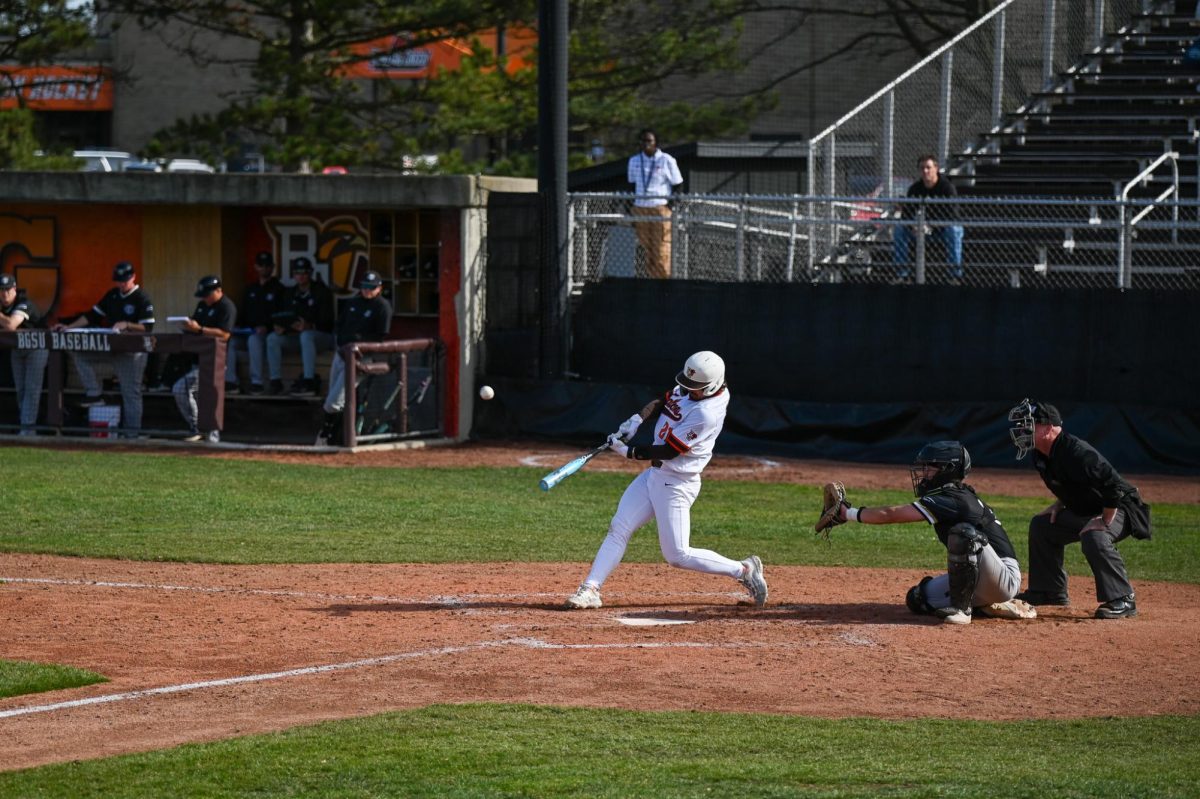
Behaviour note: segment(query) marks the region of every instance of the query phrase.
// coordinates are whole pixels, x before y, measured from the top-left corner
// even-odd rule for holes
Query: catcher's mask
[[[920,497],[948,483],[964,480],[971,468],[970,456],[964,446],[958,441],[940,441],[927,444],[919,452],[910,471],[915,496]],[[937,471],[929,476],[925,476],[926,467],[934,467]]]
[[[687,359],[683,368],[676,377],[676,383],[683,388],[690,391],[700,391],[704,397],[712,396],[720,391],[725,384],[725,365],[723,359],[715,353],[710,351],[702,351],[694,354]]]
[[[1062,417],[1056,406],[1027,398],[1009,411],[1008,420],[1015,424],[1010,429],[1010,436],[1017,449],[1017,460],[1023,459],[1034,446],[1034,425],[1038,423],[1062,426]]]

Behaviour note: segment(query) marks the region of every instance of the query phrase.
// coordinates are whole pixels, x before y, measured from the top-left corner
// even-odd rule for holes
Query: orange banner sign
[[[9,109],[23,105],[33,110],[68,111],[108,111],[113,109],[113,88],[111,74],[106,67],[41,66],[35,67],[0,66],[0,109]]]
[[[436,77],[439,70],[457,71],[463,59],[473,55],[473,39],[449,38],[418,46],[411,46],[406,35],[396,35],[352,46],[351,51],[364,59],[345,65],[344,74],[357,78],[424,79]],[[509,59],[506,69],[510,72],[528,65],[537,39],[536,32],[528,28],[514,27],[505,30],[499,35],[495,28],[479,32],[476,37],[480,45],[496,53],[502,46]]]

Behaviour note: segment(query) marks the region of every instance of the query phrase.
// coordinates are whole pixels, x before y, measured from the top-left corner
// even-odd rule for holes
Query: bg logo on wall
[[[57,309],[61,285],[61,266],[59,262],[57,244],[57,220],[53,217],[26,217],[14,214],[0,214],[0,273],[13,274],[18,286],[34,304],[44,317]]]
[[[271,216],[263,219],[279,264],[281,280],[288,284],[293,283],[289,265],[292,259],[301,256],[307,257],[314,263],[316,274],[337,293],[352,293],[360,275],[368,270],[369,234],[359,219],[352,216],[338,216],[323,220],[314,217],[294,216]]]

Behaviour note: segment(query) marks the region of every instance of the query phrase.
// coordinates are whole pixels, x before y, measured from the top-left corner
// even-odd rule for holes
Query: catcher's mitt
[[[839,518],[839,509],[843,506],[850,506],[845,497],[845,488],[841,482],[833,482],[824,484],[823,491],[823,509],[820,517],[814,527],[816,533],[829,540],[830,531],[835,526],[845,523],[844,519]]]

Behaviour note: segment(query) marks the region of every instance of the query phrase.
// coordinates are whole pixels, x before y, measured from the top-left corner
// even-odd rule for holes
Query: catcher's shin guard
[[[972,601],[979,574],[978,554],[988,543],[985,535],[971,524],[961,523],[952,527],[947,536],[949,592],[952,606],[968,613],[972,607]]]
[[[933,615],[936,611],[928,602],[924,593],[924,588],[927,583],[932,581],[933,577],[929,576],[925,576],[918,584],[910,588],[906,595],[905,601],[908,608],[911,612],[917,615]]]

